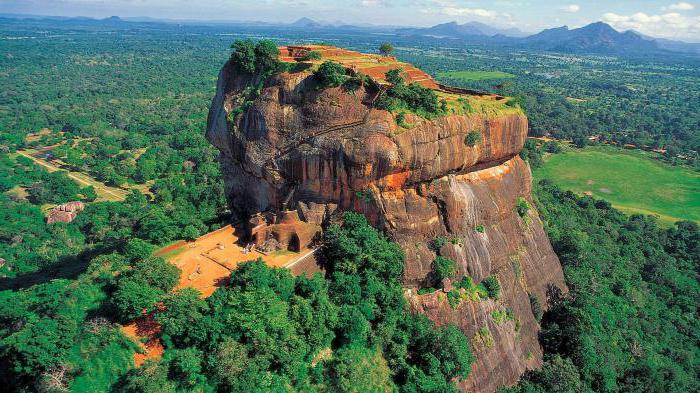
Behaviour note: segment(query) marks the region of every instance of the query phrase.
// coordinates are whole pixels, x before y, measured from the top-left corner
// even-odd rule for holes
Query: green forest
[[[231,32],[225,28],[157,25],[122,30],[94,25],[2,21],[0,48],[0,256],[0,381],[10,392],[111,391],[143,392],[354,391],[454,392],[454,379],[466,377],[474,360],[469,339],[454,326],[437,327],[425,317],[409,314],[401,285],[404,257],[399,247],[369,225],[363,216],[348,212],[343,223],[324,232],[326,276],[299,277],[252,260],[231,275],[229,281],[206,300],[190,289],[173,291],[179,272],[176,267],[151,254],[157,247],[181,239],[191,239],[226,224],[230,219],[217,152],[203,137],[218,70],[231,54],[230,44],[237,38],[274,38],[279,43],[322,40],[360,50],[374,50],[380,43],[356,35],[294,36],[278,31]],[[685,221],[663,229],[652,217],[624,215],[604,200],[578,196],[544,181],[534,186],[536,206],[564,270],[569,293],[551,293],[540,325],[546,363],[540,371],[528,372],[510,392],[699,392],[700,324],[697,311],[700,231],[696,223]],[[395,42],[395,55],[434,73],[477,69],[515,75],[503,81],[444,73],[445,82],[516,95],[531,120],[531,134],[581,140],[597,134],[612,142],[664,147],[667,162],[698,167],[700,94],[697,69],[670,66],[657,78],[660,65],[628,65],[612,59],[586,58],[578,63],[532,54],[490,53],[482,48],[434,49],[435,41]],[[162,324],[163,358],[134,369],[133,352],[141,350],[119,327],[146,309]],[[69,171],[81,172],[108,186],[128,190],[125,200],[96,201],[95,191],[67,177]],[[81,199],[87,206],[72,223],[46,224],[46,210],[59,203]],[[64,172],[51,172],[17,152],[45,148],[50,157],[65,163]]]

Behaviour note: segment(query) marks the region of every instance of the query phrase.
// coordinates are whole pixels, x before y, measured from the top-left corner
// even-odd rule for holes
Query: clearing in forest
[[[688,220],[700,222],[700,173],[681,167],[673,167],[651,157],[654,153],[637,150],[624,150],[607,146],[596,146],[583,149],[572,149],[560,154],[555,154],[545,157],[544,165],[533,172],[537,180],[546,178],[563,188],[609,201],[613,206],[628,214],[643,214],[657,216],[661,224],[670,225],[679,220]]]
[[[197,289],[206,297],[210,296],[216,289],[226,283],[231,273],[239,263],[262,258],[265,263],[273,267],[286,267],[307,254],[310,250],[304,250],[300,252],[282,251],[265,254],[259,252],[254,249],[245,254],[233,227],[229,225],[205,235],[191,242],[180,241],[157,251],[155,255],[161,256],[182,270],[180,281],[176,289],[191,287]]]

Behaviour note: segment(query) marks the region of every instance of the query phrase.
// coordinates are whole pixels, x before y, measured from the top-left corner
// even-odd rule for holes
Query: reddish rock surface
[[[537,340],[538,326],[532,313],[528,293],[536,294],[545,303],[545,292],[550,284],[565,289],[562,271],[534,208],[523,219],[514,211],[518,198],[530,199],[531,177],[528,165],[517,156],[527,137],[527,119],[521,114],[505,111],[503,116],[453,115],[427,120],[409,114],[405,121],[415,125],[408,129],[398,127],[391,112],[369,109],[376,93],[361,87],[352,94],[337,88],[316,90],[308,73],[278,74],[267,80],[261,93],[243,114],[229,119],[229,111],[241,104],[241,93],[248,86],[257,82],[256,77],[239,76],[228,63],[220,73],[217,90],[209,115],[207,138],[220,150],[227,194],[233,210],[244,216],[271,209],[276,210],[292,198],[302,216],[316,223],[335,210],[354,209],[365,213],[373,223],[401,245],[406,254],[405,281],[412,310],[426,314],[439,324],[455,323],[471,338],[477,358],[469,379],[458,383],[466,391],[493,392],[500,386],[514,384],[525,370],[541,364],[542,352]],[[443,292],[422,296],[414,295],[413,289],[429,284],[431,264],[437,254],[428,245],[437,235],[451,239],[439,253],[457,261],[459,273],[453,284],[463,275],[470,275],[477,283],[487,276],[496,275],[503,288],[499,300],[462,301],[456,308],[450,307]],[[493,311],[512,310],[513,319],[497,325]],[[465,136],[473,131],[480,132],[482,142],[473,147],[465,144]],[[485,326],[494,342],[485,344],[478,334]]]

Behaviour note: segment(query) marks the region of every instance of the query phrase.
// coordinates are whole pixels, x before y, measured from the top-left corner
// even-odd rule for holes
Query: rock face
[[[229,203],[243,218],[258,212],[296,206],[301,217],[317,225],[335,211],[353,209],[365,213],[371,222],[400,244],[406,253],[405,282],[412,310],[424,313],[439,324],[455,323],[471,338],[476,358],[470,377],[458,385],[466,391],[492,392],[501,386],[513,384],[526,369],[541,365],[542,352],[537,340],[538,326],[531,308],[530,296],[539,298],[544,306],[548,286],[553,285],[565,290],[562,269],[533,208],[521,217],[515,208],[519,200],[530,201],[531,177],[528,165],[517,156],[526,139],[527,118],[515,109],[493,114],[448,115],[429,120],[406,114],[407,129],[398,126],[390,112],[370,108],[377,93],[363,87],[349,93],[341,88],[313,89],[313,77],[307,72],[276,74],[266,80],[259,95],[242,112],[232,110],[242,105],[246,87],[259,83],[256,76],[237,75],[229,63],[221,71],[209,115],[206,138],[220,150]],[[435,284],[429,273],[437,252],[457,262],[459,272],[453,283],[468,274],[477,283],[489,276],[496,275],[502,287],[498,300],[463,301],[453,309],[442,292],[419,296],[414,289]],[[465,143],[466,135],[475,131],[481,134],[481,142],[472,147]],[[439,235],[450,240],[438,251],[429,245]],[[510,318],[495,317],[507,311]]]

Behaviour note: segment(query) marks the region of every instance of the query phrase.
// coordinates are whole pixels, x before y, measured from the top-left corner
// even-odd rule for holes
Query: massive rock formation
[[[239,75],[229,63],[221,71],[208,122],[207,138],[220,150],[227,194],[233,210],[244,216],[267,210],[276,210],[295,205],[304,219],[317,224],[337,209],[354,209],[365,213],[373,223],[401,245],[406,254],[405,281],[411,309],[425,313],[438,324],[455,323],[472,339],[476,360],[470,377],[458,385],[468,391],[491,392],[499,387],[515,383],[524,370],[540,365],[542,352],[537,340],[538,326],[532,311],[530,297],[538,297],[544,306],[548,287],[552,285],[565,289],[562,271],[534,209],[517,214],[516,203],[530,200],[531,175],[528,165],[517,156],[526,139],[527,119],[520,111],[509,108],[497,113],[440,116],[432,121],[407,114],[408,129],[398,126],[391,112],[371,108],[377,92],[363,86],[351,93],[341,88],[314,89],[313,77],[309,72],[279,73],[265,80],[259,95],[242,111],[238,110],[251,86],[260,82],[258,76]],[[437,252],[458,262],[458,278],[467,275],[478,282],[490,275],[497,276],[503,290],[498,300],[463,301],[452,308],[443,292],[417,296],[415,289],[431,284],[430,271]],[[481,133],[481,142],[472,147],[465,143],[465,136],[474,131]],[[430,242],[440,235],[450,240],[439,250],[430,247]],[[495,318],[507,311],[510,318]],[[490,95],[483,100],[500,100]]]

